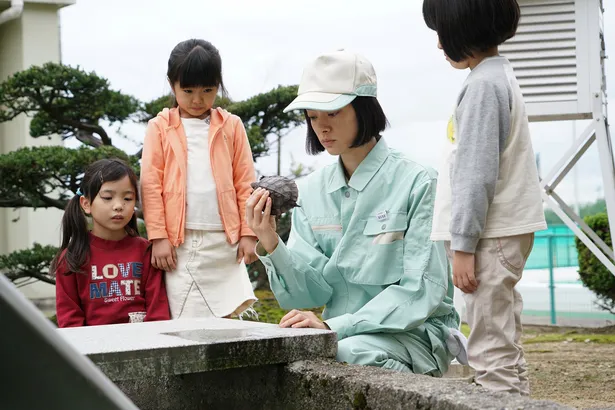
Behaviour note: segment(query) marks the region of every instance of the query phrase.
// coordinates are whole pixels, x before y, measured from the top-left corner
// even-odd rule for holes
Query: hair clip
[[[76,190],[76,194],[77,196],[81,196],[83,195],[80,188],[78,188],[77,192]]]

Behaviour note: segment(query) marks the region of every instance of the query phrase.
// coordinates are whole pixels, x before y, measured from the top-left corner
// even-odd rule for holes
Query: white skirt
[[[212,231],[186,230],[184,242],[177,249],[177,266],[175,270],[165,274],[165,282],[172,319],[185,318],[200,318],[238,316],[251,307],[256,300],[245,264],[236,262],[238,245],[230,245],[226,239],[226,234],[222,231]]]

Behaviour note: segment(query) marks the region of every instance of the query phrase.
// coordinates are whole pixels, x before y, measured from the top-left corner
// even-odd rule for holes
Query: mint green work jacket
[[[291,234],[286,245],[280,240],[272,254],[259,256],[266,268],[272,290],[282,308],[293,309],[324,307],[323,318],[340,340],[364,334],[410,334],[421,338],[423,347],[426,342],[433,357],[425,358],[425,352],[414,355],[413,338],[397,337],[412,355],[414,372],[423,373],[435,365],[444,373],[452,357],[445,346],[449,328],[459,328],[459,316],[454,308],[452,276],[443,245],[430,240],[437,173],[408,159],[402,154],[388,147],[382,137],[347,182],[340,161],[313,173],[299,183],[299,206],[293,210]]]

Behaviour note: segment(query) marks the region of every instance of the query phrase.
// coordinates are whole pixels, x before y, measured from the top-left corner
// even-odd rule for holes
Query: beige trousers
[[[492,239],[481,239],[476,250],[475,269],[476,278],[479,282],[478,290],[471,294],[463,294],[466,306],[468,324],[471,328],[468,340],[468,360],[470,365],[476,372],[475,382],[493,391],[505,391],[529,396],[530,392],[527,366],[520,340],[522,333],[521,316],[523,301],[515,286],[521,278],[524,267],[534,243],[534,233],[522,235]],[[450,243],[446,243],[448,256],[452,263],[453,254],[450,249]]]

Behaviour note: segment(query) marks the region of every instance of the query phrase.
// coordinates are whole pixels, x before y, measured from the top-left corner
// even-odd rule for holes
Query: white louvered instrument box
[[[500,53],[508,58],[511,62],[524,94],[530,121],[543,121],[585,119],[592,118],[596,93],[604,94],[606,89],[604,71],[603,9],[601,0],[518,0],[521,7],[521,17],[517,34],[500,47]],[[602,100],[606,101],[605,95],[600,95]]]

